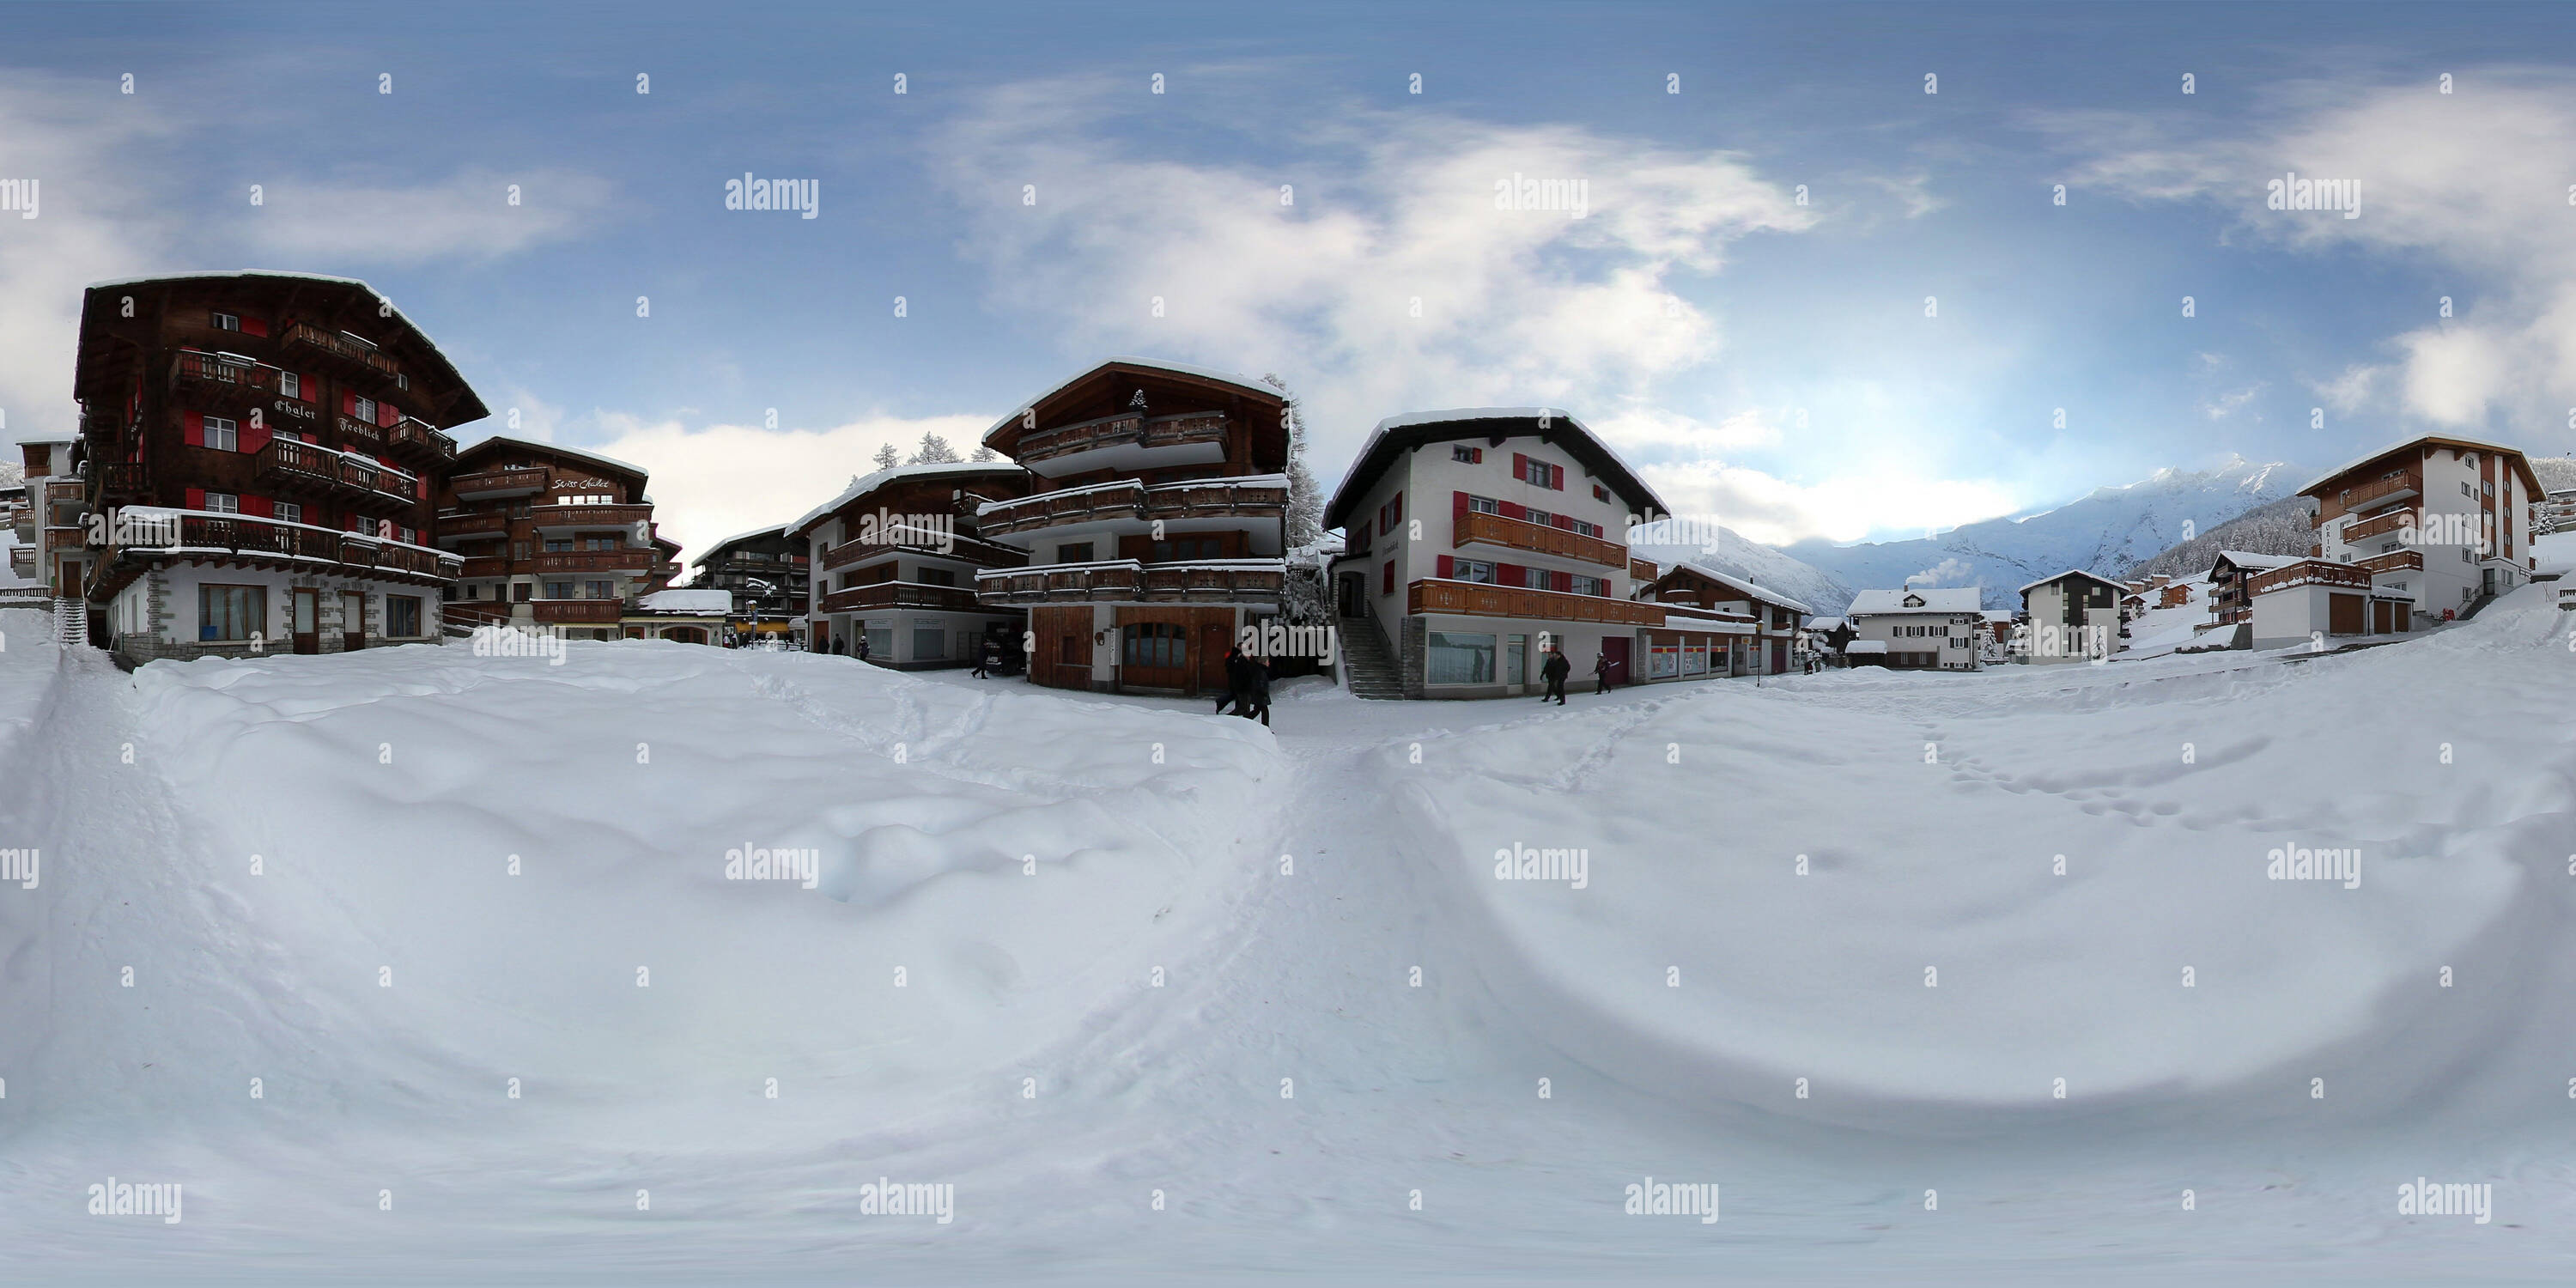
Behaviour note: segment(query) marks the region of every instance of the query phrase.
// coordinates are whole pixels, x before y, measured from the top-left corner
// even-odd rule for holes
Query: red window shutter
[[[1470,463],[1475,464],[1482,464],[1482,448],[1470,448],[1471,458]]]
[[[353,390],[343,389],[342,393],[341,408],[341,414],[355,416],[355,395]]]
[[[183,441],[185,445],[201,447],[205,445],[202,413],[193,411],[182,412]]]
[[[1526,587],[1526,572],[1522,566],[1503,563],[1497,563],[1497,581],[1504,586]]]
[[[1453,492],[1453,522],[1463,521],[1470,512],[1469,497],[1464,491]]]
[[[268,334],[267,324],[263,318],[245,314],[240,316],[240,323],[243,332],[248,335],[265,338]]]
[[[1559,514],[1552,516],[1555,527],[1564,530],[1571,530],[1572,520],[1569,515]]]
[[[244,493],[239,499],[240,512],[245,515],[268,518],[274,516],[273,499]],[[250,321],[245,318],[245,327]]]
[[[1554,490],[1564,490],[1566,477],[1564,467],[1550,465],[1550,487]]]
[[[1445,580],[1453,578],[1454,567],[1453,556],[1445,554],[1437,556],[1437,576]]]
[[[397,410],[391,403],[380,401],[377,406],[378,424],[380,428],[391,428],[400,416]]]
[[[424,500],[428,499],[428,491],[425,476],[415,476],[415,494],[417,499]]]
[[[1513,475],[1516,480],[1527,481],[1529,475],[1527,455],[1520,453],[1515,453],[1513,457]]]
[[[1553,588],[1562,593],[1572,593],[1572,576],[1571,572],[1557,571],[1552,573]]]
[[[300,374],[300,387],[303,400],[319,405],[322,401],[320,394],[321,384],[315,374],[308,372]]]
[[[1382,594],[1392,594],[1394,587],[1395,565],[1391,560],[1382,565]]]
[[[1402,523],[1404,515],[1404,494],[1400,492],[1395,495],[1391,503],[1394,510],[1394,516],[1397,523]]]
[[[262,418],[258,423],[244,422],[237,429],[237,444],[240,451],[246,453],[255,453],[268,444],[273,435],[273,431]]]
[[[1525,506],[1509,502],[1502,502],[1497,506],[1503,517],[1526,520],[1527,511]]]
[[[191,487],[185,489],[185,508],[194,511],[199,511],[204,509],[205,492],[203,488]]]

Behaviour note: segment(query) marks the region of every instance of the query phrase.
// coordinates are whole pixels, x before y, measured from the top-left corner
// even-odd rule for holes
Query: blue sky
[[[0,6],[0,177],[42,180],[39,218],[0,215],[0,401],[10,437],[69,428],[69,361],[80,285],[153,270],[259,266],[365,277],[431,331],[503,420],[649,466],[668,529],[693,547],[822,501],[881,444],[939,430],[961,445],[1020,402],[1104,356],[1137,353],[1286,378],[1308,403],[1317,471],[1329,486],[1377,418],[1422,408],[1543,403],[1567,407],[1614,439],[1677,508],[1766,540],[1908,536],[2238,454],[2320,467],[2425,428],[2485,434],[2560,454],[2576,436],[2576,15],[2561,7],[2223,6],[1299,6],[461,6]],[[743,174],[819,181],[819,217],[723,209],[723,181]],[[2290,172],[2357,181],[2361,216],[2265,209],[2265,180]],[[1495,209],[1493,184],[1512,175],[1583,180],[1585,212]]]

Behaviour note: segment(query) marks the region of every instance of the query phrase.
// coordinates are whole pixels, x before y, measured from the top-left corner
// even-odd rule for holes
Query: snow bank
[[[1902,1131],[1948,1129],[2021,1111],[2190,1106],[2194,1121],[2441,1103],[2459,1053],[2477,1050],[2517,1104],[2564,1082],[2547,1050],[2519,1069],[2510,1054],[2571,1019],[2566,1003],[2531,1004],[2572,926],[2561,891],[2576,817],[2576,752],[2556,715],[2576,704],[2576,657],[2543,588],[2516,593],[2464,628],[2386,648],[2310,661],[2176,658],[2108,668],[2010,669],[1981,678],[1833,673],[1767,685],[1676,686],[1669,698],[1437,744],[1399,792],[1411,844],[1448,874],[1451,892],[1491,923],[1481,970],[1530,1025],[1597,1069],[1651,1089]],[[2358,882],[2268,878],[2273,850],[2358,851]],[[2337,1098],[2312,1108],[2308,1078],[2326,1077]],[[1546,855],[1582,851],[1581,881]]]

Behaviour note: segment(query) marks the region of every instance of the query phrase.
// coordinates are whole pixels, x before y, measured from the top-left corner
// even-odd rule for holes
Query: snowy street
[[[33,613],[0,613],[0,815],[43,859],[35,887],[0,886],[0,1225],[15,1262],[95,1273],[504,1281],[531,1257],[619,1282],[992,1276],[1175,1280],[1289,1264],[1326,1275],[1894,1275],[1905,1281],[2560,1276],[2570,1254],[2571,850],[2576,850],[2576,665],[2567,622],[2538,586],[2432,637],[2310,661],[2244,652],[1962,675],[1865,672],[1634,688],[1539,711],[1536,702],[1364,703],[1310,680],[1283,685],[1270,732],[1189,701],[1074,697],[948,671],[903,676],[836,658],[642,643],[572,644],[563,664],[421,648],[116,669],[42,644]],[[110,1177],[184,1182],[184,1222],[89,1220],[84,1187]],[[2398,1216],[2390,1195],[2416,1177],[2493,1182],[2493,1219]],[[1718,1183],[1722,1219],[1622,1214],[1626,1185]],[[953,1184],[951,1218],[863,1215],[863,1184]],[[2271,850],[2357,851],[2357,881],[2266,875]],[[766,850],[781,875],[727,879],[728,853]],[[1498,880],[1496,850],[1536,860]]]

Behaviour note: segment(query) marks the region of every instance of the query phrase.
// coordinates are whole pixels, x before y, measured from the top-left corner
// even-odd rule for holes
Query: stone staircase
[[[54,639],[57,644],[66,649],[87,646],[89,642],[87,607],[83,600],[76,598],[57,598],[52,601]]]
[[[1401,700],[1404,696],[1399,669],[1392,649],[1374,617],[1339,617],[1336,622],[1342,661],[1350,691],[1358,698],[1378,700]]]

